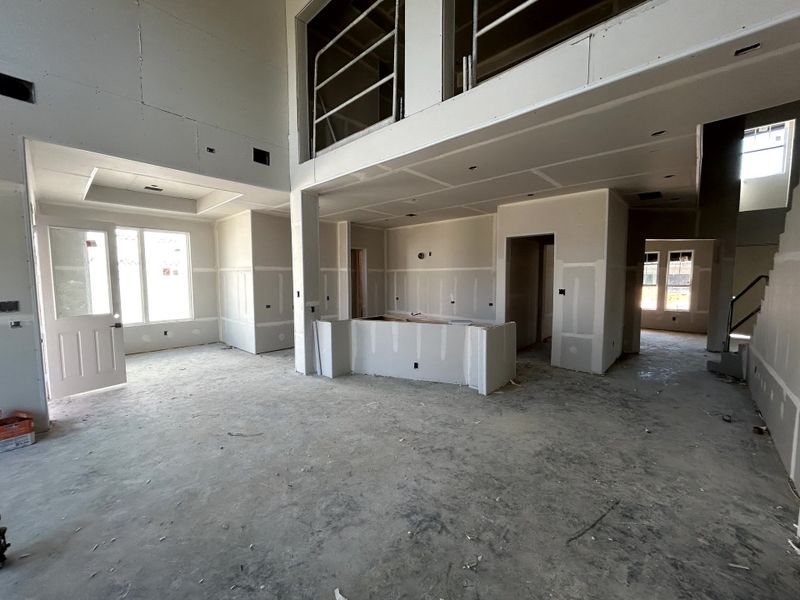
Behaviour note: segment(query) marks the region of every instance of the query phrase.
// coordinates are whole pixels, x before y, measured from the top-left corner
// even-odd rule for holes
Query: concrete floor
[[[642,355],[620,361],[605,378],[552,369],[533,353],[520,355],[519,383],[484,399],[468,388],[357,376],[332,381],[295,375],[290,351],[256,357],[218,345],[129,357],[129,385],[52,404],[53,429],[34,446],[0,455],[0,511],[12,545],[6,568],[0,571],[0,599],[122,599],[215,598],[333,599],[337,586],[349,600],[400,599],[628,598],[633,599],[797,599],[800,594],[800,560],[787,546],[798,507],[769,437],[753,435],[751,427],[760,423],[745,387],[705,372],[702,337],[645,332]],[[573,540],[609,510],[601,523]]]

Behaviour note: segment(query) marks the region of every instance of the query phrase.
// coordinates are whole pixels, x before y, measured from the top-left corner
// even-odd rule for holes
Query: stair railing
[[[724,351],[727,352],[730,350],[730,341],[732,333],[753,317],[760,313],[761,309],[760,305],[735,324],[733,324],[733,319],[735,304],[739,300],[753,288],[763,279],[768,283],[769,279],[769,275],[761,274],[752,281],[740,292],[732,297],[729,306],[729,311],[727,327],[727,333],[724,345]]]

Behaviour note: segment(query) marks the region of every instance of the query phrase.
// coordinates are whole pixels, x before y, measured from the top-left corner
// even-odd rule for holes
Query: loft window
[[[125,228],[117,228],[116,233],[118,268],[119,274],[122,318],[123,324],[138,324],[192,319],[189,233]]]
[[[641,307],[644,310],[657,310],[658,304],[658,276],[659,252],[645,252]]]
[[[742,155],[741,176],[743,180],[754,179],[784,174],[787,166],[787,142],[790,129],[789,123],[783,122],[761,127],[745,130],[742,146]]]
[[[308,113],[310,153],[311,157],[347,138],[397,120],[402,117],[403,71],[403,0],[332,0],[306,23],[306,81],[309,109]]]
[[[689,311],[691,306],[691,289],[693,277],[693,251],[678,251],[669,253],[669,258],[667,270],[666,293],[666,300],[665,305],[667,311]]]

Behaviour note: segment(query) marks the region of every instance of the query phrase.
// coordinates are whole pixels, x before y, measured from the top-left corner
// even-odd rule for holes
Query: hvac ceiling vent
[[[33,104],[35,103],[34,83],[2,73],[0,73],[0,95],[25,102]]]
[[[663,194],[659,191],[653,192],[647,192],[639,193],[638,196],[641,201],[647,201],[658,200],[663,198]]]

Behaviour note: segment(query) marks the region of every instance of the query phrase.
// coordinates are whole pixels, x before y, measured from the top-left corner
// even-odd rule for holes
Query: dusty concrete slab
[[[702,337],[646,333],[641,356],[623,360],[605,378],[550,368],[536,352],[520,355],[519,384],[483,399],[466,387],[359,376],[331,380],[295,375],[291,351],[256,357],[217,345],[131,357],[128,386],[53,404],[54,429],[33,447],[0,455],[0,509],[12,546],[7,567],[0,572],[0,599],[237,598],[325,599],[338,587],[349,600],[466,598],[795,599],[800,588],[800,557],[790,554],[786,540],[798,508],[769,437],[755,436],[750,429],[759,422],[745,387],[706,372]],[[595,527],[567,543],[608,512]]]

